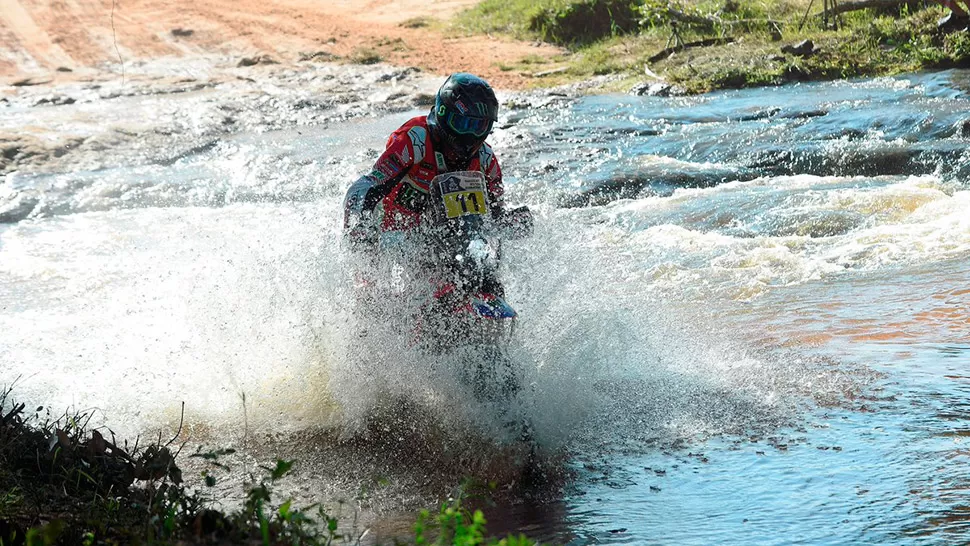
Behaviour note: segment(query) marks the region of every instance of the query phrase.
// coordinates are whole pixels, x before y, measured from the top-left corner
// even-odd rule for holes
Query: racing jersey
[[[418,116],[408,121],[390,135],[385,150],[377,160],[372,170],[364,178],[369,179],[381,196],[379,203],[383,205],[383,216],[380,221],[380,229],[384,231],[413,229],[419,225],[422,212],[429,199],[429,183],[439,174],[454,171],[480,171],[484,174],[492,214],[496,216],[501,208],[503,191],[502,173],[498,162],[490,146],[486,143],[482,145],[478,153],[467,166],[456,166],[452,168],[446,164],[444,154],[434,149],[426,116]]]

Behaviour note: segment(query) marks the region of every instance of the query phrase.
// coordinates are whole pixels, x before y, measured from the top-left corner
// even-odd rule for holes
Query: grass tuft
[[[379,63],[384,60],[382,55],[378,52],[369,48],[358,48],[349,56],[349,60],[353,63],[365,65],[370,65]]]

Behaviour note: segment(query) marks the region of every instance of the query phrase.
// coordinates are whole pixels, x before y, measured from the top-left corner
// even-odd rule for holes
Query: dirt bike
[[[433,290],[419,312],[417,340],[428,350],[438,354],[460,350],[471,356],[474,361],[464,369],[465,380],[478,400],[494,402],[512,398],[521,388],[521,377],[508,353],[518,315],[505,298],[505,290],[499,278],[502,240],[507,237],[523,236],[531,230],[531,213],[523,207],[496,217],[492,213],[482,172],[469,171],[448,173],[436,177],[429,186],[429,200],[422,217],[424,270],[429,273]]]
[[[363,223],[354,207],[375,199],[369,188],[348,191],[346,209],[358,217],[347,221],[349,237],[354,245],[368,240],[378,256],[392,256],[388,285],[379,290],[381,304],[396,298],[418,295],[422,301],[409,311],[414,345],[431,355],[461,355],[460,379],[480,402],[507,402],[521,390],[521,377],[508,353],[518,315],[505,298],[504,288],[498,277],[502,239],[528,236],[532,230],[532,216],[526,206],[496,214],[489,203],[485,179],[480,171],[458,171],[439,175],[431,181],[419,228],[409,233],[380,233],[375,224]]]

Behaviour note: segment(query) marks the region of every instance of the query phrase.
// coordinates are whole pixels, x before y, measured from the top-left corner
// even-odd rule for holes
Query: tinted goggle
[[[454,134],[463,135],[472,135],[480,138],[487,136],[491,129],[493,123],[491,119],[467,116],[453,111],[446,114],[444,122]]]

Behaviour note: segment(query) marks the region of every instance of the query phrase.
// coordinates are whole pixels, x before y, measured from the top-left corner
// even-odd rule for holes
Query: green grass
[[[484,0],[471,9],[459,15],[454,24],[457,29],[472,34],[501,33],[525,40],[542,40],[562,45],[580,45],[590,43],[602,38],[638,30],[640,16],[639,0],[537,0],[533,1],[515,0]]]
[[[718,89],[782,84],[790,81],[819,80],[890,75],[926,69],[970,66],[970,38],[965,31],[945,34],[937,30],[936,21],[947,12],[936,4],[913,4],[882,12],[867,10],[844,13],[838,19],[838,28],[823,28],[820,1],[810,5],[808,0],[707,0],[685,1],[649,0],[540,0],[533,2],[514,0],[486,0],[457,17],[455,27],[469,33],[503,33],[519,39],[542,40],[567,47],[572,53],[556,61],[567,70],[550,77],[537,79],[538,85],[554,85],[605,74],[618,76],[606,89],[645,80],[645,68],[692,94]],[[724,44],[683,49],[661,60],[651,61],[651,57],[680,41],[688,43],[718,38]],[[780,47],[808,39],[813,41],[817,52],[805,58],[783,53]],[[499,65],[501,69],[529,72],[536,69],[524,61]],[[713,22],[707,25],[686,21],[669,10]],[[629,10],[635,11],[635,25],[629,26]]]
[[[499,33],[523,40],[534,40],[540,37],[538,33],[530,28],[530,21],[546,6],[562,4],[564,0],[484,0],[472,8],[458,15],[453,24],[456,29],[468,34],[484,34]]]

